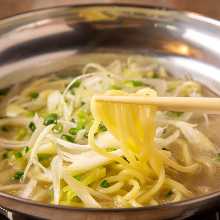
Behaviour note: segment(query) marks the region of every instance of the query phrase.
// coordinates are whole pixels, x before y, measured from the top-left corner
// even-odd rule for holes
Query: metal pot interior
[[[220,95],[220,61],[220,23],[216,21],[191,13],[140,7],[122,6],[91,6],[73,7],[69,6],[32,12],[6,19],[0,22],[0,88],[6,87],[39,76],[53,73],[66,75],[67,74],[75,75],[80,74],[79,69],[87,62],[107,63],[115,59],[124,59],[131,55],[142,55],[156,60],[164,65],[170,73],[179,78],[189,76],[205,85],[216,93]],[[136,219],[159,219],[188,216],[199,210],[210,207],[218,200],[218,192],[217,194],[194,201],[150,209],[142,209],[137,213],[132,210],[122,211],[111,210],[107,211],[94,212],[90,209],[85,211],[76,209],[73,216],[73,208],[56,208],[29,203],[19,200],[15,200],[11,197],[0,194],[0,205],[10,209],[40,217],[58,219],[63,215],[68,219],[96,219],[100,216],[104,219],[109,219],[109,213],[115,219],[131,219],[137,217]],[[160,213],[155,212],[160,209]]]

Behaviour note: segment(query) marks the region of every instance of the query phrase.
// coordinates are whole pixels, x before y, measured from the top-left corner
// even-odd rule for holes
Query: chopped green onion
[[[21,140],[25,138],[28,133],[28,132],[26,128],[20,128],[17,132],[16,136],[16,140]]]
[[[103,180],[100,184],[100,186],[104,188],[108,188],[110,185],[108,181],[107,180]]]
[[[71,85],[70,90],[73,95],[75,95],[75,93],[74,89],[79,87],[81,84],[81,80],[77,80]]]
[[[134,80],[133,79],[132,83],[134,87],[139,87],[144,85],[144,83],[140,81]]]
[[[70,142],[74,142],[75,140],[73,136],[65,134],[64,134],[60,137],[63,139]]]
[[[39,154],[37,155],[39,162],[40,162],[50,159],[51,155],[47,154]]]
[[[115,147],[107,147],[106,150],[107,152],[111,152],[117,150],[117,148]]]
[[[82,110],[81,110],[77,112],[77,117],[80,119],[85,119],[88,113]]]
[[[164,196],[167,198],[173,195],[173,191],[172,190],[168,190],[170,191],[165,192]]]
[[[171,117],[178,117],[182,116],[184,112],[180,112],[171,111],[167,112],[167,115]]]
[[[77,120],[77,128],[81,129],[85,128],[86,123],[86,119],[82,119],[84,118]]]
[[[81,176],[79,175],[77,175],[73,177],[75,178],[75,179],[79,181],[81,180]]]
[[[38,98],[39,94],[38,92],[34,91],[30,93],[30,97],[33,99],[34,99]]]
[[[52,130],[55,134],[59,134],[62,133],[63,129],[63,125],[60,123],[59,123],[55,125],[54,126],[52,129]]]
[[[7,95],[10,89],[11,88],[2,88],[4,89],[0,89],[0,96],[4,96]]]
[[[57,123],[58,115],[56,113],[52,113],[48,115],[47,115],[45,119],[44,120],[44,125],[47,126],[51,124],[56,124]]]
[[[129,80],[129,82],[128,80],[126,84],[129,86],[136,87],[144,86],[144,83],[142,81],[134,80]]]
[[[70,89],[77,88],[81,85],[81,80],[77,80],[71,85]]]
[[[100,132],[104,132],[108,130],[107,129],[103,124],[99,124],[99,128],[98,128]]]
[[[24,148],[24,152],[27,153],[30,151],[30,147],[27,146]]]
[[[82,118],[78,118],[76,124],[77,122],[77,127],[79,130],[85,128],[87,120],[86,122],[86,118],[80,117]]]
[[[34,111],[28,111],[27,113],[26,111],[26,116],[28,117],[32,117],[30,118],[34,117],[35,113]]]
[[[33,133],[36,129],[36,126],[34,122],[30,122],[28,128],[29,126],[29,128]]]
[[[45,167],[49,167],[52,159],[53,157],[53,155],[44,153],[40,154],[38,154],[37,157],[39,162]]]
[[[90,113],[82,109],[80,110],[76,113],[76,120],[75,118],[76,122],[77,126],[76,126],[77,128],[82,129],[89,125],[91,123],[93,119]]]
[[[19,180],[23,177],[24,173],[23,171],[17,171],[14,176],[13,179],[15,180]]]
[[[22,157],[23,156],[21,152],[19,151],[14,153],[15,157],[16,159],[17,157],[17,159]]]
[[[110,89],[117,90],[121,90],[123,88],[121,86],[114,84],[110,87]]]
[[[77,127],[73,127],[75,128],[70,128],[68,132],[72,135],[76,135],[77,134],[80,129],[81,131],[81,128]]]

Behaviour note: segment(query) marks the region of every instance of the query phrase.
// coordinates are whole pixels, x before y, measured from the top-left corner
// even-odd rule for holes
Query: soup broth
[[[171,96],[215,96],[212,92],[202,85],[190,79],[177,79],[173,77],[159,64],[142,57],[129,57],[127,61],[116,60],[109,64],[103,66],[97,63],[89,63],[82,70],[82,74],[76,77],[51,75],[47,77],[35,79],[8,89],[1,90],[0,149],[0,191],[24,198],[47,203],[65,205],[76,207],[111,207],[115,208],[126,207],[138,207],[179,201],[219,190],[220,172],[219,138],[218,131],[219,120],[217,116],[191,112],[164,112],[158,111],[152,106],[146,106],[142,108],[135,106],[101,105],[92,100],[93,95],[100,94],[116,95]]]

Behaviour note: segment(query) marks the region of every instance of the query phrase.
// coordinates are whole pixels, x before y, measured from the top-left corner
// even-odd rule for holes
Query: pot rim
[[[34,14],[39,13],[50,12],[54,10],[58,10],[73,8],[86,8],[101,7],[106,8],[115,7],[124,8],[122,7],[129,8],[140,8],[148,10],[154,10],[165,11],[173,13],[178,13],[184,17],[188,17],[193,20],[197,20],[203,23],[207,23],[216,27],[220,29],[220,21],[200,14],[198,13],[175,9],[165,7],[146,5],[142,4],[128,3],[125,2],[121,3],[111,3],[102,3],[70,4],[64,5],[31,10],[25,12],[17,13],[12,16],[8,16],[0,20],[0,24],[6,22],[12,22],[17,19],[21,19],[24,17],[30,17]],[[178,202],[159,205],[154,205],[142,207],[122,208],[77,208],[69,206],[59,205],[43,204],[45,203],[38,202],[31,200],[25,199],[8,194],[0,192],[0,198],[2,199],[6,198],[18,202],[36,206],[43,208],[56,209],[70,211],[74,211],[97,212],[129,212],[150,211],[162,209],[169,209],[181,206],[189,206],[201,202],[205,200],[210,200],[215,198],[220,197],[220,189],[219,191],[213,192],[206,195],[198,196],[194,198],[185,200]]]

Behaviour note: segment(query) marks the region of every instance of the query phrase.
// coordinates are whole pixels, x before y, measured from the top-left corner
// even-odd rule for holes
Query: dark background
[[[180,10],[184,10],[197,12],[220,20],[220,0],[120,0],[116,1],[112,0],[0,0],[0,18],[11,16],[22,12],[29,11],[35,9],[50,7],[61,5],[76,4],[85,4],[97,2],[102,3],[110,3],[115,2],[122,3],[130,2],[130,3],[134,2],[141,5],[143,4],[146,5],[161,6],[170,8],[174,8]]]

